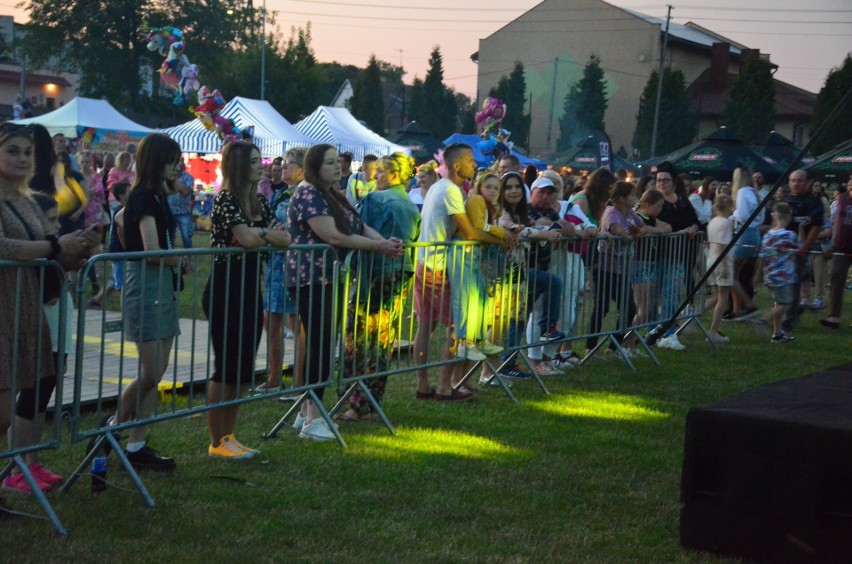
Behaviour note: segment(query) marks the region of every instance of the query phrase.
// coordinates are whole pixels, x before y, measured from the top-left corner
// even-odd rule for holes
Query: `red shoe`
[[[22,473],[17,473],[19,474],[10,475],[5,478],[2,483],[3,488],[28,494],[33,493],[28,483]],[[52,489],[50,485],[43,482],[34,476],[37,485],[44,493]]]
[[[51,471],[38,462],[35,462],[29,466],[30,471],[37,480],[47,484],[51,487],[59,483],[64,481],[64,477],[56,474]]]

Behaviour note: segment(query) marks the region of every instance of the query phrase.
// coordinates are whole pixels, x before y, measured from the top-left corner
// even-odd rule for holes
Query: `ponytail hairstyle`
[[[416,164],[414,159],[404,153],[399,151],[383,157],[379,159],[389,171],[398,173],[400,178],[400,184],[407,186],[416,173]]]

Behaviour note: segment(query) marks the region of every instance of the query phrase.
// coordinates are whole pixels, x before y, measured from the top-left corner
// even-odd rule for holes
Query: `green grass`
[[[552,394],[546,397],[533,385],[517,384],[512,388],[522,403],[513,405],[496,388],[480,392],[474,401],[459,406],[414,401],[413,375],[392,376],[384,405],[399,434],[393,438],[379,425],[349,424],[342,427],[349,448],[301,441],[288,429],[269,442],[258,439],[285,411],[278,401],[254,402],[242,408],[237,437],[263,451],[258,460],[230,463],[208,459],[204,416],[161,422],[150,431],[151,445],[177,459],[179,470],[172,476],[144,475],[143,479],[158,506],[148,510],[138,495],[114,488],[94,495],[85,476],[68,494],[48,495],[71,535],[58,539],[47,522],[29,519],[0,522],[3,553],[21,561],[312,561],[503,561],[709,561],[709,556],[683,550],[678,544],[679,490],[686,411],[771,381],[794,377],[849,361],[848,330],[831,333],[819,329],[816,314],[805,314],[796,331],[796,343],[775,346],[743,324],[727,324],[725,329],[734,342],[718,354],[694,332],[684,337],[688,352],[658,351],[662,366],[640,359],[635,373],[616,361],[595,361],[564,376],[546,379]],[[59,451],[43,453],[43,461],[55,471],[70,472],[83,456],[84,444],[66,444]],[[41,513],[34,499],[9,493],[3,495],[16,510]],[[132,487],[113,456],[108,479],[124,489]]]

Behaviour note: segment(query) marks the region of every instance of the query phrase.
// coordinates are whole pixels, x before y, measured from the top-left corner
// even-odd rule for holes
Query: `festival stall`
[[[47,128],[51,135],[62,134],[71,139],[78,138],[79,148],[115,152],[125,150],[129,143],[138,143],[142,138],[154,130],[128,119],[105,100],[77,97],[65,105],[51,112],[39,116],[14,121],[14,123],[25,125],[32,124],[40,124]]]
[[[268,101],[238,97],[234,97],[218,112],[221,116],[232,121],[242,131],[252,132],[251,139],[261,150],[261,155],[265,157],[273,157],[283,156],[287,149],[294,147],[307,147],[317,142],[299,131],[274,109]],[[179,144],[183,152],[203,154],[220,152],[223,144],[221,136],[207,127],[200,119],[194,119],[181,125],[162,130]]]
[[[355,161],[361,161],[366,154],[373,154],[380,157],[399,151],[411,155],[411,148],[398,145],[382,137],[360,123],[347,109],[324,106],[320,106],[312,114],[295,124],[295,128],[308,137],[316,140],[317,143],[327,143],[335,146],[339,152],[351,152]]]

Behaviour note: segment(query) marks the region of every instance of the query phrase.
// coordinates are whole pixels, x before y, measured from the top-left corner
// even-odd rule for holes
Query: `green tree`
[[[521,62],[516,61],[513,71],[507,76],[502,76],[498,82],[497,86],[491,89],[489,96],[499,98],[507,106],[507,111],[501,127],[511,132],[511,139],[514,144],[528,149],[531,116],[525,113],[526,103],[526,86],[524,66]]]
[[[234,46],[246,42],[246,21],[251,22],[249,29],[255,28],[260,12],[240,4],[213,0],[189,0],[176,4],[150,0],[77,0],[71,3],[61,0],[31,0],[25,5],[30,17],[24,49],[33,67],[52,59],[58,61],[54,68],[78,72],[82,74],[80,94],[96,97],[105,97],[113,103],[125,102],[134,105],[142,98],[142,77],[153,70],[154,82],[158,84],[156,72],[164,59],[159,53],[147,51],[144,38],[149,27],[172,26],[182,29],[187,39],[187,56],[201,67],[203,82],[215,85],[218,77],[225,73],[224,64]]]
[[[730,97],[724,112],[725,125],[747,143],[755,143],[763,140],[774,127],[775,113],[775,89],[771,66],[769,62],[756,57],[746,59],[741,66],[740,73],[733,83],[730,92]]]
[[[557,151],[563,151],[568,149],[588,135],[590,130],[595,129],[605,130],[604,118],[608,104],[604,72],[600,65],[600,58],[596,55],[591,55],[583,71],[583,77],[572,86],[564,101],[562,116],[559,121],[560,131],[560,136],[557,142]]]
[[[681,71],[665,68],[663,75],[663,85],[661,99],[656,148],[657,155],[666,154],[692,142],[697,134],[697,119],[690,112],[685,78]],[[655,156],[650,153],[659,74],[655,69],[651,74],[641,96],[633,138],[633,146],[645,158]]]
[[[823,86],[818,94],[814,111],[812,134],[819,128],[844,95],[852,88],[852,55],[847,54],[842,64],[832,69],[827,76]],[[852,131],[852,104],[848,104],[827,130],[821,139],[816,140],[813,146],[815,154],[824,153],[836,145],[848,139]]]
[[[443,139],[457,130],[458,120],[458,109],[454,93],[444,85],[442,59],[440,48],[435,46],[431,54],[429,64],[429,69],[424,80],[415,79],[411,93],[410,118],[416,121],[439,139]]]
[[[350,105],[353,115],[366,123],[369,128],[380,134],[384,134],[384,96],[383,92],[380,67],[375,55],[371,55],[368,67],[360,72],[353,88],[353,94]]]

